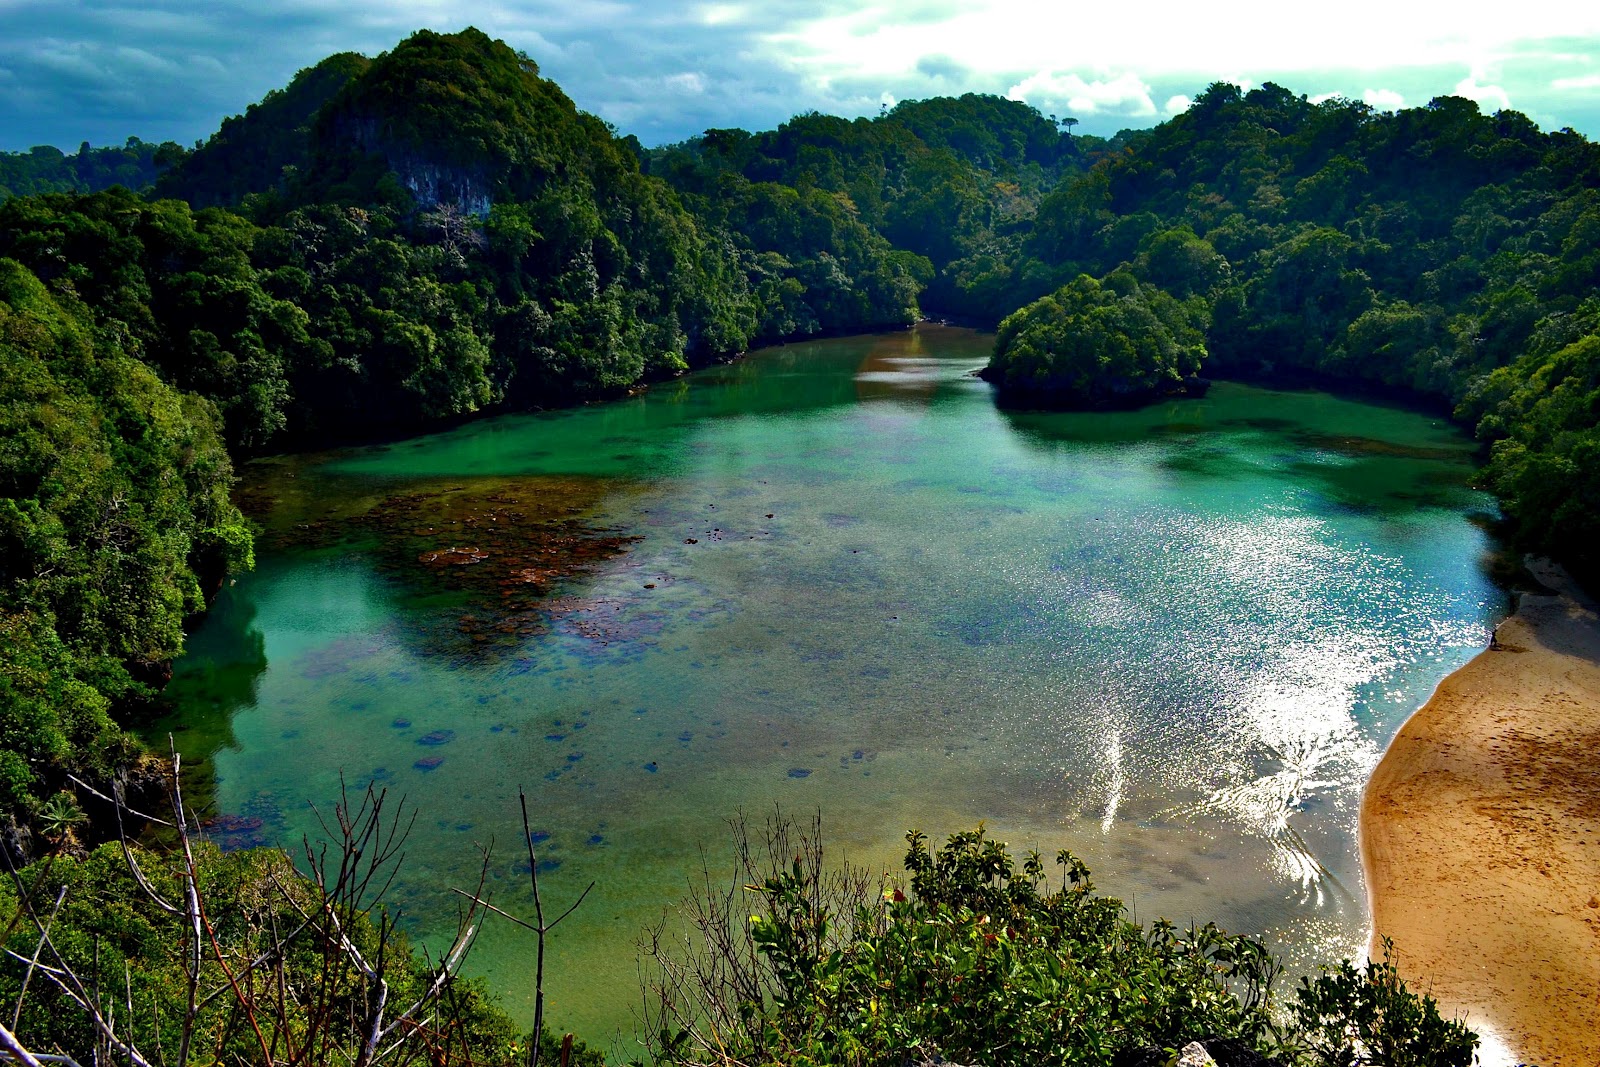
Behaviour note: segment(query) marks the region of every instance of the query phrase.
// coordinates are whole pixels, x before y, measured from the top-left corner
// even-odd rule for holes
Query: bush
[[[736,824],[739,884],[753,906],[745,923],[737,892],[718,892],[709,876],[686,910],[695,934],[674,946],[657,934],[645,947],[659,969],[650,990],[646,1037],[657,1063],[868,1064],[949,1061],[997,1065],[1109,1065],[1123,1057],[1168,1059],[1190,1040],[1216,1041],[1304,1067],[1352,1067],[1356,1064],[1468,1064],[1477,1039],[1459,1023],[1442,1021],[1432,1000],[1408,992],[1388,962],[1357,970],[1348,961],[1302,986],[1284,1018],[1271,994],[1282,967],[1257,940],[1227,934],[1213,925],[1182,930],[1162,920],[1146,928],[1128,919],[1120,901],[1095,893],[1086,866],[1064,850],[1055,857],[1061,881],[1052,889],[1037,852],[1017,861],[981,829],[953,835],[936,853],[917,831],[908,835],[908,888],[892,884],[873,894],[863,871],[824,872],[818,832],[800,833],[780,820],[768,824],[764,848],[752,848],[744,824]]]
[[[1466,1067],[1472,1063],[1478,1040],[1461,1022],[1443,1020],[1431,998],[1409,992],[1391,962],[1393,946],[1391,939],[1384,938],[1384,961],[1369,961],[1361,969],[1345,960],[1315,979],[1302,979],[1292,1011],[1294,1029],[1289,1046],[1303,1059],[1322,1067],[1352,1067],[1355,1063],[1399,1067],[1434,1065],[1441,1067]]]

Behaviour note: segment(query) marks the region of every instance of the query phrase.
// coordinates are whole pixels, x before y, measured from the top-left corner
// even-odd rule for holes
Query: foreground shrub
[[[1358,970],[1347,962],[1301,987],[1285,1013],[1271,995],[1282,966],[1258,941],[1225,933],[1213,925],[1182,930],[1162,920],[1146,928],[1128,919],[1120,901],[1096,894],[1084,864],[1065,851],[1055,857],[1061,881],[1052,889],[1041,856],[1030,852],[1019,863],[981,829],[955,834],[936,852],[913,831],[905,861],[909,884],[873,891],[864,871],[826,871],[816,825],[804,833],[778,821],[754,847],[743,824],[737,824],[739,875],[729,889],[718,888],[709,874],[686,910],[694,933],[676,943],[659,932],[644,946],[658,968],[649,991],[646,1041],[657,1063],[876,1064],[914,1063],[1111,1065],[1115,1062],[1165,1062],[1191,1040],[1308,1067],[1352,1067],[1356,1064],[1468,1065],[1477,1040],[1461,1023],[1441,1019],[1433,1000],[1409,992],[1387,962]]]

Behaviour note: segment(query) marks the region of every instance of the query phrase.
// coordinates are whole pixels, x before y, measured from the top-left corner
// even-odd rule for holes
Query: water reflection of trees
[[[258,609],[247,584],[224,589],[214,602],[204,624],[188,639],[186,655],[176,664],[174,677],[157,704],[157,718],[138,729],[153,750],[166,751],[169,736],[183,758],[185,785],[197,809],[207,810],[214,795],[213,760],[219,751],[238,747],[233,725],[235,714],[257,705],[260,684],[268,665],[265,634],[257,623]]]
[[[1383,516],[1405,516],[1424,508],[1470,509],[1478,502],[1471,490],[1470,452],[1464,447],[1332,433],[1293,419],[1269,417],[1221,417],[1191,401],[1176,401],[1133,412],[1062,412],[998,410],[1001,419],[1017,440],[1032,452],[1049,455],[1132,445],[1167,445],[1165,453],[1153,461],[1161,470],[1186,481],[1214,481],[1246,478],[1275,479],[1317,494],[1331,510]]]

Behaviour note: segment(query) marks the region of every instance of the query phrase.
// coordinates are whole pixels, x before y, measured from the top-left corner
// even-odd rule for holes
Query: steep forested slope
[[[194,151],[174,160],[171,168],[160,176],[152,193],[155,197],[183,199],[198,207],[235,205],[250,197],[268,197],[279,193],[305,169],[311,152],[311,124],[330,99],[368,68],[369,60],[355,53],[338,53],[298,73],[285,88],[273,91],[240,115],[226,118],[218,131]]]
[[[121,734],[110,714],[136,705],[165,680],[166,666],[182,649],[182,621],[202,608],[205,588],[250,560],[250,534],[228,496],[233,474],[210,402],[176,389],[96,327],[81,303],[64,293],[53,294],[17,261],[0,258],[0,638],[0,812],[14,819],[0,847],[26,853],[26,828],[73,773],[95,781],[127,769],[139,746]]]
[[[284,443],[414,428],[509,401],[536,406],[601,395],[746,347],[756,326],[755,300],[725,238],[705,231],[663,183],[640,175],[635,155],[508,47],[471,30],[459,35],[418,34],[375,61],[336,55],[235,120],[164,178],[159,189],[206,208],[166,199],[149,202],[118,193],[14,200],[0,206],[0,253],[21,260],[52,285],[72,284],[104,325],[114,325],[173,383],[214,399],[226,414],[230,444],[249,453]]]

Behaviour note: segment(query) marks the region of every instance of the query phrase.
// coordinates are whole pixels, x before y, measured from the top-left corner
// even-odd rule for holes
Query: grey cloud
[[[917,61],[915,69],[920,73],[931,79],[945,80],[961,78],[968,73],[966,66],[946,55],[928,55],[922,57]]]

